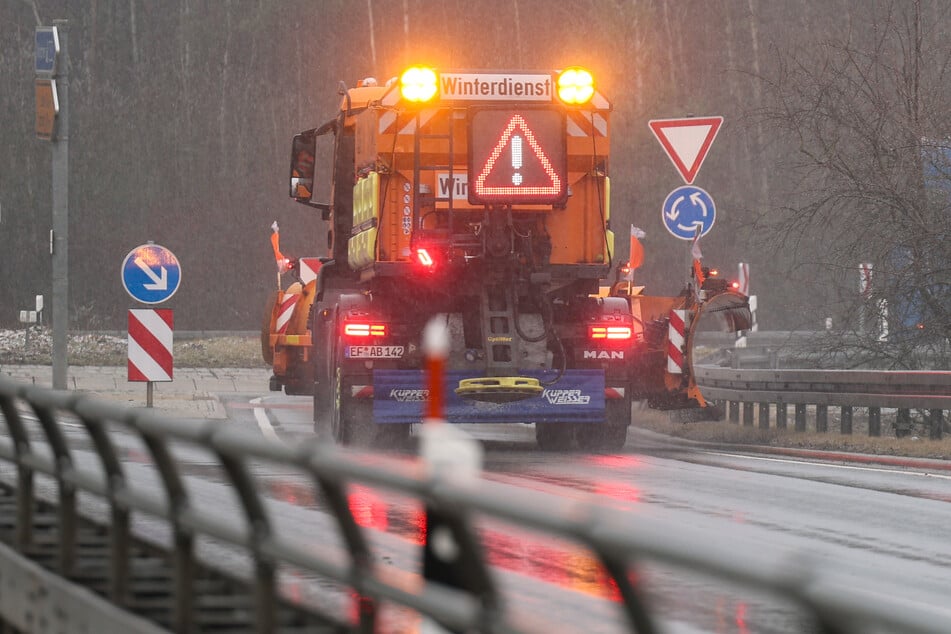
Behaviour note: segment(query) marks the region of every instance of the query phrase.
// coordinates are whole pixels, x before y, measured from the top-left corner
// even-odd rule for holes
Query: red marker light
[[[740,287],[740,286],[739,282],[735,281],[734,280],[731,284],[731,286],[734,290],[738,290]]]
[[[435,262],[434,260],[426,248],[417,248],[416,252],[417,254],[417,259],[420,264],[425,267],[430,268],[434,266]]]

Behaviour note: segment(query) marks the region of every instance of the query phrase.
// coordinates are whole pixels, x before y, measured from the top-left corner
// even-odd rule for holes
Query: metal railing
[[[931,439],[941,439],[946,411],[951,410],[951,371],[911,371],[907,372],[850,370],[743,370],[701,366],[694,369],[696,378],[705,399],[727,403],[729,421],[738,423],[742,414],[744,425],[753,425],[754,409],[758,410],[758,425],[762,428],[776,427],[782,429],[787,428],[788,406],[793,405],[794,427],[797,431],[806,431],[810,409],[813,414],[815,432],[829,431],[829,407],[839,406],[839,426],[842,434],[852,434],[855,408],[867,408],[868,435],[880,436],[882,432],[882,409],[895,409],[895,432],[901,436],[911,432],[913,410],[925,411],[924,423]]]
[[[0,487],[0,500],[15,510],[1,515],[0,537],[21,556],[40,561],[51,575],[93,587],[82,610],[101,610],[101,596],[120,609],[143,616],[142,624],[182,632],[201,631],[207,624],[207,605],[226,600],[230,615],[246,609],[246,632],[317,631],[376,632],[381,601],[405,606],[457,632],[506,632],[553,631],[551,624],[534,627],[511,615],[483,551],[474,522],[490,518],[579,543],[597,556],[614,585],[631,632],[655,633],[661,616],[653,612],[634,568],[644,562],[658,562],[762,592],[794,604],[815,620],[817,633],[880,631],[935,633],[947,631],[951,611],[934,606],[916,606],[853,584],[839,584],[822,569],[790,569],[798,553],[713,550],[704,536],[685,527],[583,501],[508,486],[478,478],[465,482],[434,480],[420,462],[383,461],[376,455],[345,451],[320,441],[292,448],[215,421],[185,421],[98,401],[78,394],[17,384],[0,376],[0,410],[8,438],[0,444],[0,463],[14,466],[13,482]],[[348,505],[348,488],[354,485],[366,485],[413,498],[444,516],[461,551],[456,560],[465,566],[466,592],[410,575],[398,575],[373,563],[380,559]],[[326,556],[281,534],[263,499],[251,467],[265,461],[305,473],[335,522],[346,551],[344,559]],[[243,517],[222,517],[220,510],[204,508],[190,496],[172,446],[193,445],[215,455],[238,499]],[[277,573],[283,565],[352,589],[357,609],[341,614],[324,614],[282,598]],[[242,550],[254,565],[246,579],[219,575],[196,555],[196,541],[208,537]],[[132,434],[142,440],[161,483],[157,493],[140,487],[128,473],[114,442],[116,433]],[[137,513],[167,523],[172,542],[164,552],[151,551],[134,536],[130,524]],[[103,469],[82,468],[67,437],[66,424],[74,434],[77,422],[88,436]],[[149,604],[140,593],[144,570],[168,581],[169,599]],[[108,522],[94,526],[76,504],[80,495],[101,499],[108,507]],[[21,631],[30,631],[30,623],[4,600],[2,619]],[[43,500],[34,482],[42,475],[55,481],[56,500]],[[238,623],[230,623],[230,631],[243,631]],[[60,592],[50,583],[43,592]],[[165,565],[164,577],[155,571]]]

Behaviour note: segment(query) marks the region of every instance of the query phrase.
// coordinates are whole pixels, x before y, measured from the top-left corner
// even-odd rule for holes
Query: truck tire
[[[576,435],[579,448],[588,451],[609,451],[614,452],[622,450],[626,442],[627,426],[612,424],[586,424],[579,424]]]
[[[261,341],[262,357],[266,365],[273,365],[273,351],[270,344],[270,338],[273,314],[279,293],[278,291],[272,291],[268,296],[264,312],[264,316],[261,331]]]
[[[632,402],[630,394],[630,390],[626,390],[624,398],[608,400],[605,404],[605,424],[578,424],[576,432],[577,441],[580,449],[594,451],[620,451],[626,443],[627,431],[631,421],[631,412]]]
[[[547,451],[566,451],[573,448],[574,440],[574,425],[567,423],[535,423],[535,429],[536,441],[540,449]]]
[[[365,399],[354,399],[350,393],[350,384],[344,379],[342,370],[338,367],[335,372],[333,386],[333,401],[331,421],[331,427],[334,440],[339,444],[345,446],[358,445],[367,446],[371,445],[373,440],[372,402]]]
[[[379,425],[373,422],[373,407],[371,399],[357,399],[352,397],[350,390],[352,384],[338,367],[335,373],[331,422],[331,427],[334,440],[342,446],[356,446],[369,448],[400,449],[408,443],[410,426],[405,424],[391,424]]]

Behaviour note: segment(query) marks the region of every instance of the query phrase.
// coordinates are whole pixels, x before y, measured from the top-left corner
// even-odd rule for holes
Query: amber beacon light
[[[558,97],[565,103],[571,105],[579,105],[587,103],[592,97],[594,93],[594,85],[593,78],[590,72],[584,69],[577,67],[572,67],[561,72],[557,80]]]
[[[400,78],[400,89],[402,97],[408,101],[421,103],[430,101],[437,94],[437,76],[434,70],[424,67],[412,67],[403,72]]]

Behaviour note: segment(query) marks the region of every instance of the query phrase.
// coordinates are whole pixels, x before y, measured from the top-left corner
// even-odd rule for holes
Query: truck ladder
[[[470,249],[477,248],[481,254],[482,242],[470,234],[462,233],[457,234],[457,221],[454,204],[455,169],[454,127],[457,116],[465,116],[465,110],[461,108],[448,108],[444,111],[447,118],[447,133],[429,133],[424,130],[424,126],[433,124],[421,124],[420,114],[416,114],[416,124],[414,134],[414,190],[413,219],[414,235],[420,233],[428,238],[434,237],[447,245],[450,259],[456,255],[457,248],[461,247],[466,253],[471,253]],[[421,173],[426,172],[433,172],[434,187],[438,190],[439,186],[438,171],[446,171],[449,179],[448,196],[440,196],[438,191],[434,191],[431,198],[433,206],[445,202],[448,222],[446,229],[422,231],[423,202],[428,202],[428,197],[421,189]],[[429,140],[446,142],[446,155],[449,160],[445,163],[421,164],[422,142]]]

